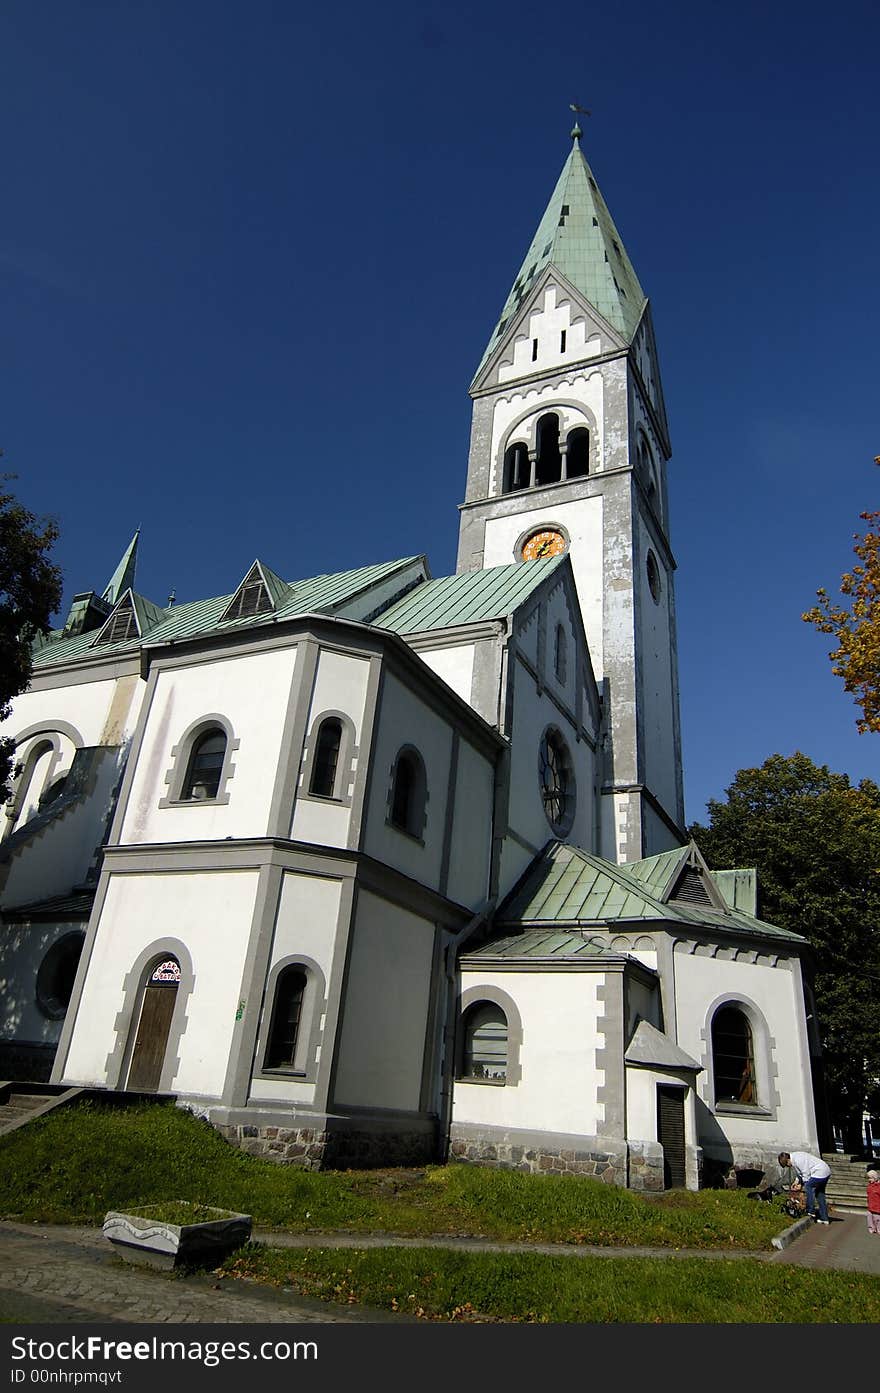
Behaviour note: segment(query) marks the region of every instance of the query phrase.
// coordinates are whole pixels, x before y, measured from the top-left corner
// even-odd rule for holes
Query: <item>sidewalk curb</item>
[[[812,1226],[811,1218],[805,1217],[796,1221],[782,1232],[771,1239],[771,1243],[774,1248],[781,1251],[787,1248],[803,1233]]]

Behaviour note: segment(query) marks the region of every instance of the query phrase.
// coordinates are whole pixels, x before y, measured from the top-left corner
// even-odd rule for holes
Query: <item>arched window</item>
[[[318,731],[309,790],[311,794],[321,797],[332,798],[335,793],[340,749],[342,738],[342,722],[333,716],[322,721]]]
[[[522,442],[516,442],[508,447],[505,453],[504,459],[502,492],[507,493],[528,488],[530,484],[530,465],[527,446]]]
[[[304,996],[307,985],[307,976],[302,968],[294,965],[286,968],[280,973],[277,981],[265,1063],[266,1068],[292,1068],[296,1065]]]
[[[539,419],[537,425],[537,445],[536,484],[543,485],[559,482],[561,478],[561,453],[559,445],[559,417],[554,413],[548,413]]]
[[[11,825],[22,826],[37,812],[46,779],[55,754],[55,746],[51,740],[39,740],[33,745],[26,758],[15,786],[13,797],[7,807],[6,812]]]
[[[201,734],[193,744],[180,795],[182,801],[202,801],[217,798],[227,747],[227,735],[222,729],[212,727]]]
[[[36,998],[39,1009],[50,1019],[63,1019],[71,998],[77,969],[83,946],[85,934],[81,931],[75,931],[64,935],[53,944],[42,961],[36,978]]]
[[[745,1013],[735,1005],[723,1005],[716,1013],[712,1022],[712,1049],[715,1103],[757,1104],[754,1050],[751,1026]]]
[[[398,754],[394,765],[389,810],[389,821],[395,828],[417,838],[421,837],[425,825],[427,793],[425,769],[421,756],[413,747],[404,747]]]
[[[568,479],[587,476],[589,472],[589,430],[583,427],[578,427],[569,432],[566,443],[566,474]]]
[[[505,1081],[507,1077],[508,1059],[508,1022],[503,1009],[494,1002],[481,1001],[474,1004],[466,1011],[463,1021],[462,1064],[461,1077],[466,1078]]]
[[[554,670],[557,681],[562,684],[566,682],[567,655],[567,646],[565,630],[562,624],[557,624],[555,632],[554,655]]]
[[[545,814],[553,830],[559,835],[565,835],[571,828],[574,819],[575,797],[575,783],[571,760],[566,743],[556,728],[550,727],[545,732],[541,740],[539,750],[539,779],[541,796]]]

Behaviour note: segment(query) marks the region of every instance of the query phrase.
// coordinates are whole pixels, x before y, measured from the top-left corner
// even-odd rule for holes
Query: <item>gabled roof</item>
[[[567,843],[551,842],[533,863],[497,912],[496,921],[500,930],[513,923],[532,925],[623,926],[626,922],[685,924],[691,929],[706,926],[741,935],[806,943],[803,937],[738,910],[672,900],[665,902],[654,888],[660,860],[689,856],[689,847],[621,867]],[[667,884],[671,883],[667,863]]]
[[[90,646],[108,646],[117,647],[123,644],[135,642],[142,637],[161,620],[165,612],[145,597],[137,594],[129,587],[122,595],[100,629],[89,633]],[[110,638],[120,616],[127,613],[134,614],[137,634],[117,640]]]
[[[425,582],[376,619],[376,625],[404,634],[408,634],[502,618],[516,610],[564,560],[564,556],[512,564],[468,572]]]
[[[635,271],[580,146],[575,127],[573,146],[510,292],[474,380],[500,342],[542,271],[553,265],[629,344],[643,314],[646,300]]]
[[[690,1056],[668,1036],[647,1021],[643,1020],[638,1023],[625,1053],[625,1063],[632,1065],[639,1065],[664,1069],[680,1069],[691,1071],[702,1072],[704,1067]]]
[[[426,572],[423,557],[408,557],[392,561],[286,583],[261,564],[262,573],[279,598],[277,610],[221,623],[235,592],[162,609],[134,592],[130,592],[141,635],[101,646],[101,654],[121,654],[144,647],[273,623],[308,613],[319,613],[341,618],[347,617],[347,611],[363,605],[363,598],[372,588],[393,583],[399,573],[401,590],[415,576]],[[53,634],[33,649],[32,659],[35,674],[60,664],[94,656],[95,631],[65,639]]]

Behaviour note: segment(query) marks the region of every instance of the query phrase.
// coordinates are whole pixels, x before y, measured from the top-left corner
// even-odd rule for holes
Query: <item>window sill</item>
[[[389,819],[386,819],[386,825],[400,835],[424,848],[425,844],[424,838],[395,823]]]
[[[771,1110],[756,1104],[740,1104],[732,1102],[722,1102],[714,1104],[714,1111],[716,1115],[740,1116],[772,1118],[775,1114]]]
[[[505,1087],[509,1085],[507,1079],[495,1078],[497,1079],[484,1079],[465,1077],[460,1077],[455,1079],[455,1085],[463,1084],[480,1086],[501,1087]]]
[[[211,799],[180,799],[162,798],[159,803],[159,808],[176,808],[209,807],[223,806],[229,804],[229,795],[225,794]]]
[[[300,798],[334,806],[346,806],[346,801],[343,797],[339,797],[332,795],[323,795],[308,791],[303,791],[299,796]]]
[[[253,1077],[268,1080],[286,1079],[305,1082],[315,1081],[310,1077],[307,1071],[290,1067],[280,1066],[276,1067],[265,1067]]]

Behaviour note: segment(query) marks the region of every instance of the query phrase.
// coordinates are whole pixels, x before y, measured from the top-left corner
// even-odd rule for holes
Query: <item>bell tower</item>
[[[622,863],[681,845],[684,820],[673,580],[675,565],[668,537],[666,473],[670,444],[649,304],[580,146],[581,130],[575,125],[572,148],[491,337],[470,389],[474,404],[466,496],[461,508],[458,572],[480,569],[566,550],[570,555],[595,674],[603,697],[606,731],[601,854]]]

